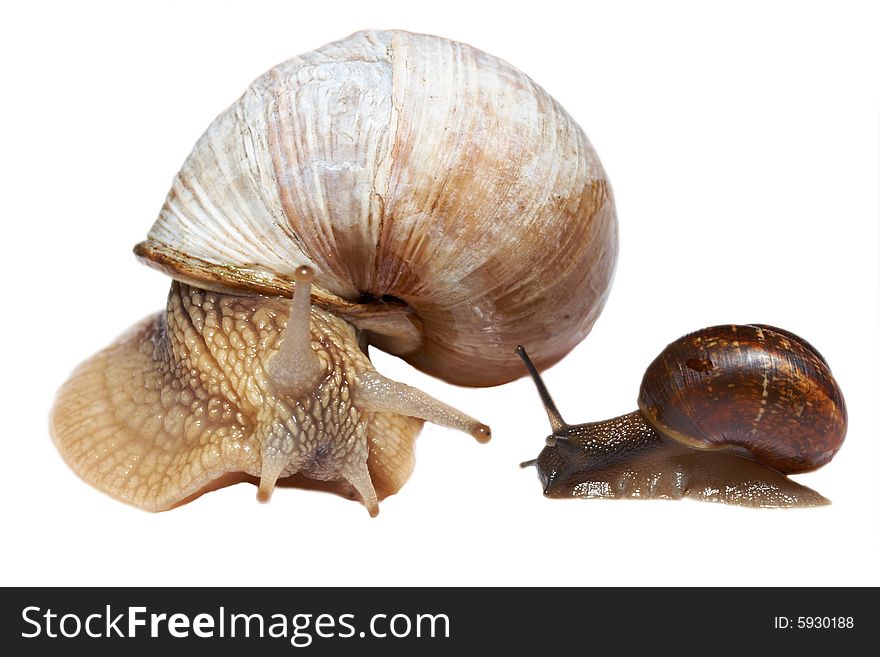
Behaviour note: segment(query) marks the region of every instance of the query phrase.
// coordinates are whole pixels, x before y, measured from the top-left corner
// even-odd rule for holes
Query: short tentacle
[[[361,461],[350,465],[352,466],[341,469],[340,474],[347,482],[353,486],[360,496],[363,504],[367,509],[371,517],[376,517],[379,512],[379,506],[378,499],[366,461]]]
[[[265,501],[269,499],[278,479],[287,467],[292,465],[292,459],[294,448],[294,439],[290,431],[279,422],[275,422],[270,430],[260,442],[261,460],[260,481],[258,491],[258,499]],[[299,467],[293,467],[292,471],[297,471]]]
[[[285,459],[279,454],[275,453],[268,453],[263,455],[260,475],[260,479],[258,491],[258,499],[262,501],[268,501],[271,496],[278,479],[283,471],[287,463]]]

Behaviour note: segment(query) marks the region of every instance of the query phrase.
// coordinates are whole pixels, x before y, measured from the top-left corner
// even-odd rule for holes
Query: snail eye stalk
[[[547,414],[552,430],[554,434],[560,434],[568,427],[567,423],[563,420],[542,379],[537,369],[529,357],[526,351],[522,345],[518,345],[515,350],[517,354],[522,360],[529,372],[537,389]]]

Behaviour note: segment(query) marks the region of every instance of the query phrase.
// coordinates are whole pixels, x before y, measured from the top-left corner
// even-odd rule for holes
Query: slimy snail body
[[[713,326],[688,334],[669,344],[645,371],[638,399],[639,410],[610,420],[574,425],[565,424],[535,368],[522,346],[517,348],[539,391],[553,430],[538,458],[522,465],[535,465],[547,497],[677,499],[684,497],[755,507],[817,506],[828,502],[822,495],[790,479],[787,475],[815,470],[828,462],[842,446],[848,423],[843,395],[824,358],[812,345],[789,331],[763,324]]]

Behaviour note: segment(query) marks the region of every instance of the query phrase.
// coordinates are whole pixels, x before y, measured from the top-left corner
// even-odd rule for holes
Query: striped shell
[[[312,301],[365,330],[371,343],[405,358],[418,368],[455,383],[475,386],[501,384],[522,374],[512,347],[526,343],[539,366],[546,367],[561,358],[589,332],[606,299],[617,254],[617,224],[611,192],[597,155],[578,125],[541,87],[507,63],[468,46],[437,37],[392,31],[359,33],[276,66],[254,82],[241,97],[209,126],[180,170],[148,239],[134,249],[143,260],[184,282],[217,291],[292,296],[294,269],[306,264],[317,272]]]
[[[813,470],[827,463],[841,446],[846,433],[847,415],[843,396],[824,358],[806,341],[790,332],[765,325],[725,325],[703,329],[682,337],[669,345],[646,370],[639,395],[639,407],[656,430],[688,446],[704,449],[734,448],[747,451],[756,460],[786,474]]]

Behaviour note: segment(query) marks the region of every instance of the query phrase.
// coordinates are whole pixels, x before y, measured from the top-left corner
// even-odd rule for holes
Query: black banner
[[[656,650],[659,642],[676,655],[747,650],[808,649],[846,649],[869,645],[878,614],[872,589],[758,589],[520,588],[496,589],[424,588],[124,589],[34,589],[5,589],[1,606],[4,654],[21,654],[30,649],[49,654],[76,649],[91,655],[115,655],[130,648],[161,649],[165,654],[190,654],[193,649],[259,650],[259,654],[339,654],[344,651],[380,651],[386,655],[470,649],[533,651],[560,657],[574,649],[589,654],[606,647],[627,654],[636,649]]]

